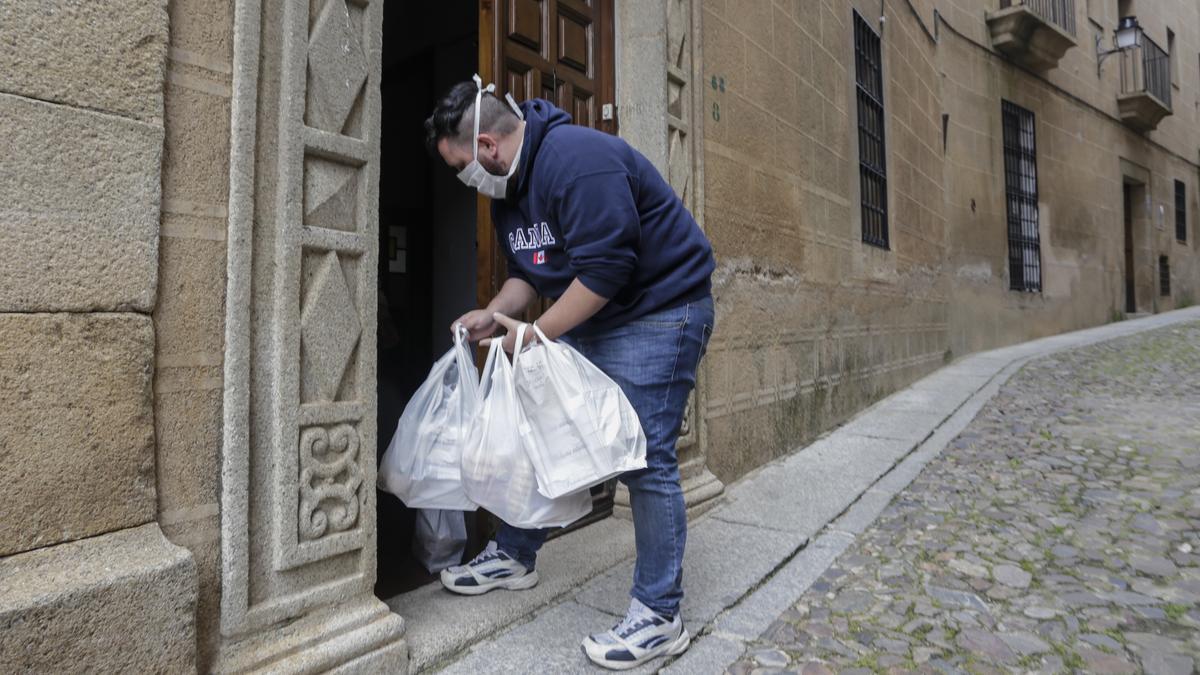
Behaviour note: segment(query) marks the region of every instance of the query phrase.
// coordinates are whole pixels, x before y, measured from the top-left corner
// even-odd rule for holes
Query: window
[[[1176,49],[1176,42],[1175,33],[1169,29],[1167,31],[1167,48],[1169,60],[1169,65],[1171,73],[1171,82],[1174,87],[1179,88],[1179,74],[1178,53]]]
[[[1159,261],[1160,289],[1161,296],[1171,296],[1170,283],[1170,271],[1169,260],[1167,256],[1160,256]]]
[[[882,86],[881,42],[879,36],[856,11],[854,21],[858,131],[862,224],[862,238],[865,243],[885,248],[889,248],[887,202],[886,153],[884,139],[884,114]]]
[[[1041,290],[1040,243],[1038,224],[1038,198],[1034,117],[1033,113],[1008,101],[1002,101],[1003,132],[1010,282],[1010,289],[1036,292]]]
[[[1118,20],[1123,17],[1136,14],[1133,7],[1133,0],[1118,0]]]
[[[1174,180],[1175,194],[1175,221],[1176,239],[1181,242],[1187,242],[1186,197],[1186,187],[1183,181]]]

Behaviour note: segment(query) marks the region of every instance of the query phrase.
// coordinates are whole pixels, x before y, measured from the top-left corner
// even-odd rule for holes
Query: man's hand
[[[468,341],[475,342],[490,337],[496,332],[498,325],[491,311],[484,309],[478,309],[465,314],[451,324],[450,329],[452,336],[455,332],[455,325],[462,324],[469,332]]]
[[[524,323],[500,313],[495,313],[494,318],[495,322],[505,327],[508,331],[503,338],[502,344],[504,351],[511,354],[514,352],[518,328]],[[528,325],[524,336],[524,344],[527,345],[536,340],[536,334],[531,325]],[[491,345],[492,339],[484,339],[479,346],[487,347]]]
[[[501,290],[485,309],[478,309],[465,314],[450,325],[451,334],[455,334],[455,325],[461,323],[469,332],[469,340],[475,342],[494,335],[499,326],[494,317],[498,313],[509,315],[520,313],[526,309],[536,297],[536,293],[532,286],[520,279],[510,278],[505,283]]]

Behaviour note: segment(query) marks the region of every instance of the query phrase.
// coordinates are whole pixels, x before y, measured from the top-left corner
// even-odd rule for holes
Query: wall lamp
[[[1097,76],[1100,77],[1102,62],[1109,56],[1118,52],[1127,51],[1140,46],[1142,31],[1135,16],[1124,16],[1119,19],[1118,26],[1114,33],[1113,42],[1114,48],[1110,50],[1101,49],[1102,35],[1097,35],[1095,39],[1097,59]]]

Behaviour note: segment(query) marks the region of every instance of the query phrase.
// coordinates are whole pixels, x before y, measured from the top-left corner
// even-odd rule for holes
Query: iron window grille
[[[862,216],[862,239],[866,243],[883,248],[889,248],[887,197],[886,156],[882,83],[881,40],[879,36],[859,14],[854,12],[854,40],[855,44],[858,138],[860,161],[860,197]]]
[[[1170,266],[1168,256],[1163,255],[1159,259],[1160,293],[1163,296],[1171,296],[1170,279]]]
[[[1187,242],[1186,194],[1186,187],[1184,182],[1179,180],[1174,180],[1175,194],[1175,219],[1176,239],[1181,242]]]
[[[1003,134],[1010,285],[1011,290],[1040,292],[1042,284],[1039,228],[1035,125],[1033,113],[1008,101],[1002,101]]]

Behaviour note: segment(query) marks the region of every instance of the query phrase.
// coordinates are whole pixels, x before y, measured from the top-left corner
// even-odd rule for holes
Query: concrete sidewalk
[[[742,655],[746,643],[754,640],[815,581],[834,560],[971,420],[1006,380],[1032,358],[1200,318],[1199,307],[1033,341],[964,358],[872,406],[847,423],[808,446],[755,471],[728,488],[726,501],[691,524],[685,566],[684,618],[695,639],[691,649],[674,662],[653,664],[667,673],[720,673]],[[611,519],[548,543],[538,558],[542,583],[535,590],[516,593],[499,591],[480,598],[458,598],[433,585],[392,599],[388,605],[408,619],[412,670],[442,669],[444,673],[507,672],[596,672],[577,647],[584,634],[610,626],[625,612],[632,575],[633,536],[631,523]]]

